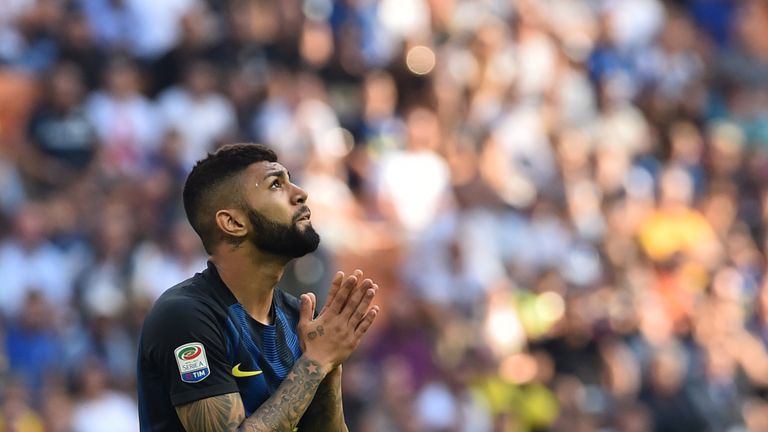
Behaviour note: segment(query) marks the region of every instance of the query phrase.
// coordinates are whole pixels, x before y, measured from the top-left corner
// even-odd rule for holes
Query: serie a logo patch
[[[211,374],[203,345],[197,342],[193,342],[182,345],[174,350],[174,355],[177,362],[182,381],[190,383],[200,382]]]

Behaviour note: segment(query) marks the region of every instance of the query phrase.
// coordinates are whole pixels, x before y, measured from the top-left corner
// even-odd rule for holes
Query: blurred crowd
[[[290,292],[316,291],[322,300],[334,271],[360,268],[379,282],[383,314],[357,353],[344,366],[343,392],[349,429],[356,432],[659,431],[768,432],[768,275],[766,269],[768,185],[768,1],[755,0],[0,0],[0,432],[137,431],[135,368],[137,337],[145,312],[165,289],[203,269],[207,258],[181,207],[181,188],[190,166],[209,151],[230,142],[261,142],[274,148],[296,182],[308,191],[314,224],[323,239],[319,251],[292,263],[281,283]]]

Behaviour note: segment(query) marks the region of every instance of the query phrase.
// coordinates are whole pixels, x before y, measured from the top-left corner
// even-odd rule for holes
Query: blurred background
[[[164,290],[205,267],[206,257],[181,208],[181,186],[193,162],[224,143],[249,141],[269,144],[308,194],[322,249],[291,264],[282,284],[290,292],[316,291],[322,299],[334,271],[360,268],[379,282],[383,313],[356,355],[343,366],[345,411],[351,432],[662,431],[768,431],[768,279],[766,275],[768,193],[768,1],[753,0],[0,0],[0,432],[137,431],[135,367],[137,337],[145,312]]]

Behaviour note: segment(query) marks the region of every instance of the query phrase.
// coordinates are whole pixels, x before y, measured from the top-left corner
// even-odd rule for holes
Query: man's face
[[[270,253],[291,258],[300,257],[317,249],[320,238],[311,225],[309,208],[306,204],[307,193],[291,182],[286,169],[278,163],[262,162],[253,165],[247,177],[250,183],[246,187],[246,199],[247,213],[252,230],[249,239],[259,250]]]

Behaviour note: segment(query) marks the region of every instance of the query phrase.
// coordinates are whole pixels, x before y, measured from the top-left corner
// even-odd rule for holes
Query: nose
[[[300,187],[294,184],[293,186],[295,189],[294,193],[292,197],[294,202],[292,203],[297,204],[303,204],[307,201],[308,196],[307,192]]]

